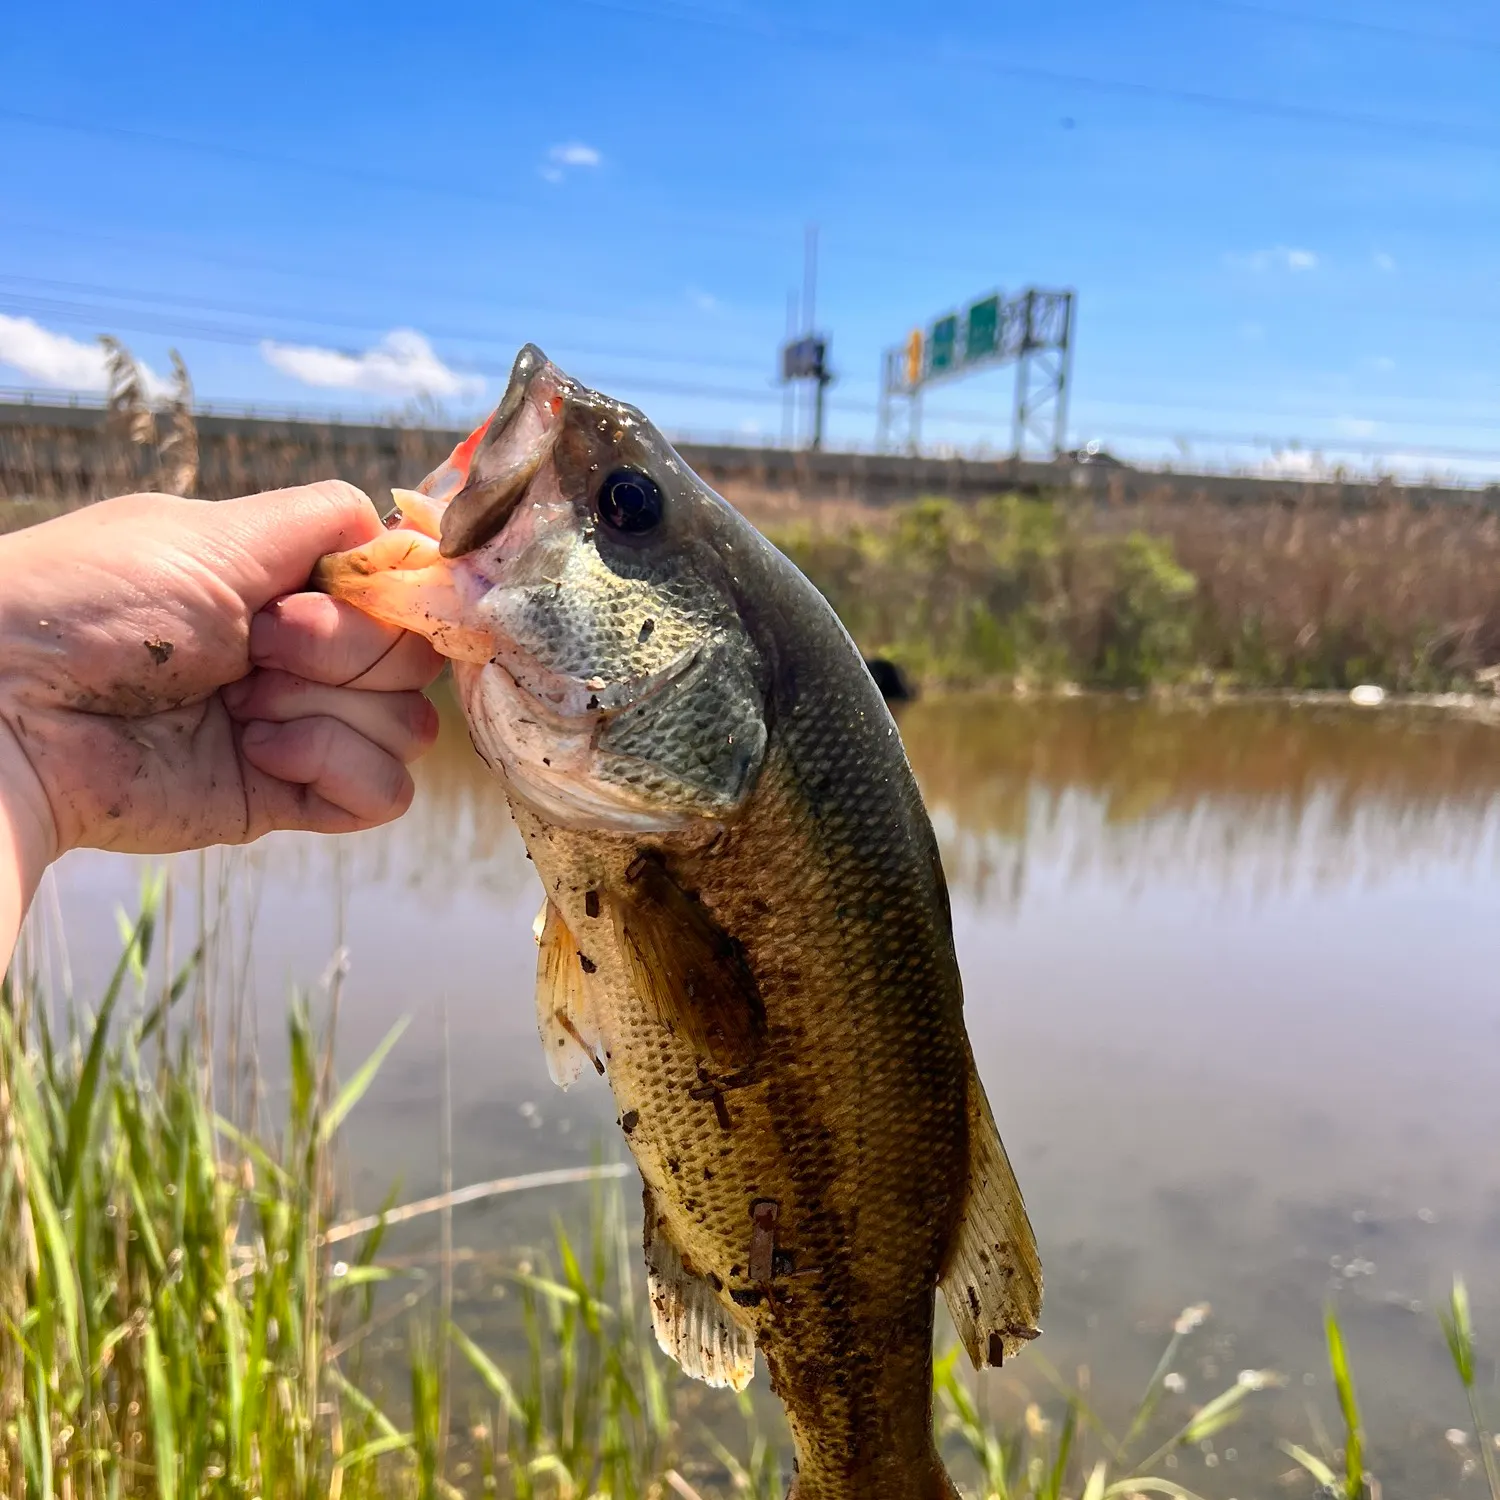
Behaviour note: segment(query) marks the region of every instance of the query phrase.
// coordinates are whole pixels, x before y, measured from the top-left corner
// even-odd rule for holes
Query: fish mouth
[[[517,356],[502,402],[416,490],[392,489],[397,510],[384,534],[361,547],[323,557],[314,569],[310,585],[387,623],[425,635],[440,653],[456,662],[496,666],[547,716],[575,728],[586,720],[606,720],[663,692],[692,667],[702,648],[694,645],[651,674],[611,681],[560,672],[499,630],[482,602],[491,591],[522,586],[513,564],[535,533],[537,511],[566,504],[543,475],[535,505],[521,506],[555,450],[569,403],[599,399],[553,365],[536,345],[527,344]]]
[[[504,396],[493,414],[424,485],[435,499],[460,476],[462,482],[447,495],[439,526],[440,555],[448,559],[460,558],[487,544],[504,529],[541,467],[551,455],[561,431],[564,409],[580,387],[549,361],[535,344],[526,344],[515,360]]]
[[[576,385],[530,343],[518,354],[501,404],[414,490],[392,489],[397,509],[384,535],[360,547],[323,557],[313,570],[310,586],[351,604],[379,620],[424,634],[443,655],[458,661],[487,662],[503,648],[477,606],[485,593],[502,581],[503,556],[489,556],[487,546],[503,533],[556,445],[566,404]]]

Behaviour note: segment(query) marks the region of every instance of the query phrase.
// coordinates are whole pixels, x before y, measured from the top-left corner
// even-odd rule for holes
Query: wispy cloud
[[[307,385],[398,396],[473,397],[483,393],[483,377],[462,374],[441,361],[424,335],[411,329],[394,329],[366,352],[352,353],[323,347],[284,344],[268,340],[261,342],[262,356],[272,367]]]
[[[1322,454],[1302,449],[1286,449],[1278,451],[1258,465],[1258,472],[1270,477],[1315,479],[1327,477],[1332,469]]]
[[[1372,361],[1372,368],[1379,373],[1392,373],[1396,367],[1396,361],[1389,356],[1377,356]]]
[[[1278,246],[1241,255],[1233,254],[1225,255],[1226,263],[1233,268],[1261,274],[1276,270],[1286,270],[1294,273],[1312,271],[1320,265],[1319,256],[1311,250],[1295,247]]]
[[[28,318],[0,314],[0,365],[10,366],[29,379],[54,388],[88,391],[105,391],[109,381],[106,354],[97,342],[79,340],[45,328]],[[148,395],[154,399],[166,393],[170,387],[169,382],[145,365],[137,361]]]
[[[1376,251],[1372,257],[1375,268],[1384,273],[1393,273],[1396,269],[1396,262],[1390,254],[1382,251]]]
[[[687,290],[687,297],[692,306],[701,312],[708,313],[718,312],[721,305],[718,299],[709,293],[690,286]]]
[[[1375,420],[1350,417],[1342,417],[1336,420],[1336,426],[1341,435],[1353,438],[1371,438],[1380,430],[1380,424]]]
[[[580,141],[552,146],[539,170],[542,177],[549,182],[561,182],[569,170],[598,168],[604,160],[599,150]]]

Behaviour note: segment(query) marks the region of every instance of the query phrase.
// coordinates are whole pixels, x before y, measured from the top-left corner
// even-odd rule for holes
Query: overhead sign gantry
[[[885,350],[882,361],[877,447],[882,451],[919,450],[923,393],[931,386],[1012,361],[1017,368],[1012,420],[1012,445],[1016,457],[1034,456],[1040,448],[1053,458],[1064,450],[1075,309],[1074,291],[1029,288],[1010,299],[995,291],[912,331],[902,345]]]

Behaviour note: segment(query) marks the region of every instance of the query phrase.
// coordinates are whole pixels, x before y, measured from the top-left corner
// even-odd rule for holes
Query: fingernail
[[[278,605],[272,604],[252,617],[249,632],[249,655],[252,662],[262,665],[273,656],[279,631]]]

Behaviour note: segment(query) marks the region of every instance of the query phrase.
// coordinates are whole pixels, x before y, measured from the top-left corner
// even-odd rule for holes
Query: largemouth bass
[[[823,598],[777,550],[695,476],[640,411],[576,384],[528,345],[495,414],[414,492],[397,492],[401,524],[371,544],[320,563],[320,586],[380,619],[422,632],[451,659],[474,744],[501,780],[546,893],[538,924],[538,1021],[553,1078],[567,1084],[588,1063],[607,1076],[645,1191],[645,1261],[658,1340],[690,1375],[741,1389],[762,1352],[796,1446],[795,1500],[947,1500],[955,1494],[933,1443],[931,1385],[935,1290],[939,1285],[974,1365],[997,1365],[1037,1335],[1042,1275],[1029,1222],[970,1054],[940,854],[890,714],[854,645]]]

